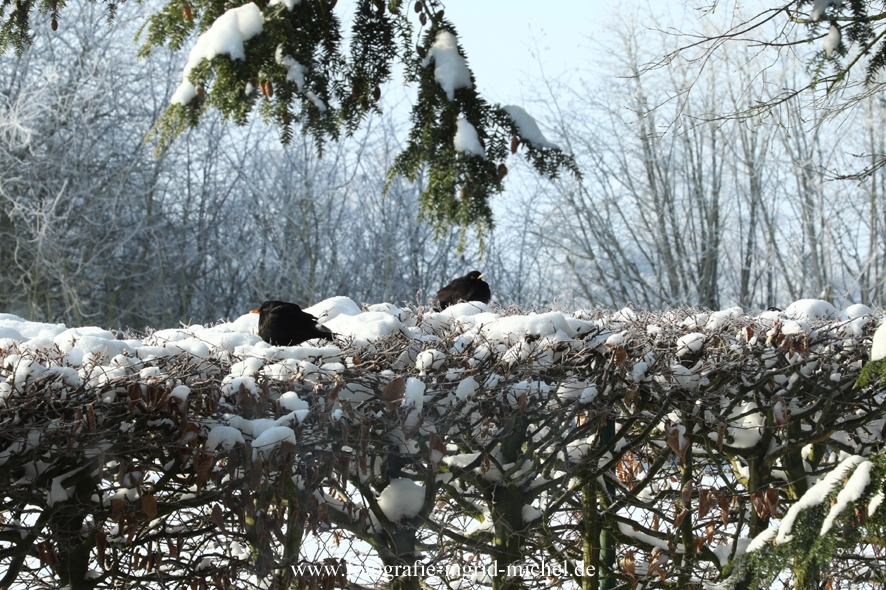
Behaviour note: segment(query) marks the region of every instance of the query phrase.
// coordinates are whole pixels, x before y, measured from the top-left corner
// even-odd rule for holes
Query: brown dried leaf
[[[673,526],[676,528],[680,527],[680,526],[688,515],[689,514],[688,510],[684,508],[680,513],[676,515]]]
[[[619,561],[619,564],[624,572],[631,577],[635,577],[635,559],[633,550],[627,550],[624,555]]]
[[[769,509],[765,500],[765,493],[758,491],[750,495],[751,502],[754,509],[760,519],[765,519],[769,514]]]
[[[779,488],[771,488],[765,491],[765,500],[769,513],[775,517],[777,517],[778,506],[779,500]]]
[[[632,409],[636,405],[636,401],[640,398],[639,397],[640,390],[638,384],[632,384],[627,388],[625,393],[624,400],[625,406]]]
[[[105,552],[107,545],[107,534],[101,531],[95,532],[95,546],[96,546],[98,562],[101,567],[104,567],[105,556]]]
[[[405,393],[406,388],[404,379],[400,375],[386,385],[381,394],[381,398],[386,402],[386,407],[387,411],[393,411],[396,406],[395,402],[401,400]]]
[[[219,504],[215,504],[211,511],[211,518],[214,524],[220,528],[220,529],[225,530],[223,510]]]
[[[711,509],[712,501],[711,501],[713,494],[712,490],[704,488],[699,490],[698,508],[698,518],[701,519],[707,515]]]
[[[90,433],[96,433],[96,419],[94,409],[94,402],[87,405],[86,408],[87,421]]]
[[[684,507],[688,507],[691,501],[692,495],[694,488],[694,484],[692,480],[688,480],[684,485],[682,489],[681,495],[681,499]]]
[[[855,510],[855,514],[861,526],[865,526],[867,522],[868,515],[867,510],[856,507]]]
[[[614,349],[613,354],[614,361],[617,366],[621,366],[628,357],[628,355],[624,347],[620,345]]]
[[[147,515],[148,521],[152,521],[156,517],[157,513],[157,505],[156,498],[152,495],[143,495],[141,499],[141,507],[142,511]]]
[[[502,180],[508,173],[508,169],[506,165],[502,163],[497,168],[497,175],[499,180]]]
[[[210,455],[203,453],[198,453],[194,466],[196,473],[196,485],[198,490],[201,490],[209,479],[214,461],[214,458]]]
[[[127,502],[125,499],[116,498],[111,500],[111,516],[113,517],[118,515],[123,509],[126,506]]]
[[[725,494],[718,496],[718,505],[720,509],[721,513],[721,519],[724,525],[728,524],[729,518],[729,512],[730,508],[728,500]]]

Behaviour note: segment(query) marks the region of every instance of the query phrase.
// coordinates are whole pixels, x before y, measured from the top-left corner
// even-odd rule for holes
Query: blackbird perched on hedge
[[[259,327],[258,334],[262,339],[272,345],[279,346],[292,346],[314,338],[332,340],[335,335],[329,329],[317,324],[317,318],[301,309],[299,305],[292,303],[272,300],[264,302],[259,309],[250,312],[259,314]]]
[[[491,292],[488,283],[482,280],[482,275],[478,270],[473,270],[466,275],[454,280],[437,292],[436,299],[438,308],[441,310],[460,301],[478,301],[484,303],[488,303],[491,297]]]

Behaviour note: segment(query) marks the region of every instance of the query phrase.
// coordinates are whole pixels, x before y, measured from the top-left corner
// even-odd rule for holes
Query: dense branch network
[[[883,88],[882,74],[886,61],[886,14],[881,3],[870,0],[792,0],[773,7],[768,7],[747,18],[745,7],[735,6],[725,25],[711,25],[716,32],[678,32],[673,34],[682,46],[647,65],[641,73],[668,66],[676,60],[682,60],[703,68],[719,55],[740,44],[749,49],[746,67],[756,68],[761,79],[775,61],[788,62],[800,59],[805,61],[807,72],[781,87],[771,88],[769,81],[764,88],[748,87],[748,104],[737,112],[713,112],[705,118],[737,117],[741,119],[767,115],[779,107],[806,96],[817,111],[813,119],[818,122],[845,114],[861,102],[879,94]],[[886,163],[883,154],[871,154],[875,162],[862,171],[842,178],[866,178]],[[711,16],[723,7],[715,4],[706,8],[706,15]],[[689,83],[683,91],[689,91],[693,84]],[[811,53],[800,53],[811,48]]]
[[[68,330],[49,339],[46,325],[19,323],[21,330],[44,329],[43,336],[20,338],[9,328],[0,342],[2,517],[0,532],[1,588],[71,585],[72,590],[118,587],[121,582],[163,588],[344,586],[443,587],[464,578],[500,589],[548,587],[552,578],[563,584],[603,589],[606,578],[656,589],[712,582],[767,587],[775,576],[792,576],[800,588],[820,587],[828,575],[843,581],[886,580],[886,571],[867,556],[882,554],[884,459],[881,450],[885,398],[881,387],[854,388],[874,323],[869,311],[855,309],[842,320],[806,312],[825,309],[824,301],[793,314],[701,311],[533,313],[464,303],[440,313],[383,304],[362,312],[340,298],[320,304],[343,341],[323,348],[269,346],[248,332],[245,319],[212,327],[194,326],[121,341],[98,329]],[[849,494],[837,484],[850,477]]]

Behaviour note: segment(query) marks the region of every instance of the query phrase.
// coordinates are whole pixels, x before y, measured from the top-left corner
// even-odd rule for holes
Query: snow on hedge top
[[[803,299],[795,302],[789,305],[784,312],[786,316],[796,319],[806,320],[820,318],[833,318],[838,316],[837,312],[834,306],[826,301],[814,299]]]
[[[469,122],[465,118],[461,117],[456,121],[457,129],[454,139],[454,146],[456,150],[468,154],[479,156],[485,159],[486,157],[484,148],[480,142],[476,128]]]
[[[507,105],[502,108],[510,117],[516,125],[522,138],[537,147],[541,147],[559,149],[558,145],[548,140],[541,131],[535,119],[525,111],[522,107],[514,105]]]
[[[464,58],[458,51],[457,38],[453,33],[444,30],[438,33],[435,41],[428,51],[427,55],[422,62],[422,67],[427,67],[433,58],[435,80],[440,84],[450,101],[454,99],[454,91],[459,88],[472,88],[471,75]]]
[[[342,374],[353,361],[353,351],[367,349],[374,355],[379,339],[398,338],[402,347],[393,370],[415,370],[420,378],[440,370],[464,370],[490,358],[512,369],[526,362],[538,370],[553,366],[568,350],[594,349],[603,354],[622,346],[631,350],[626,369],[635,381],[655,380],[696,390],[707,382],[705,365],[690,369],[675,362],[692,354],[703,354],[712,331],[731,331],[732,348],[773,346],[794,335],[793,325],[805,320],[786,320],[787,312],[764,312],[752,317],[735,310],[694,315],[691,322],[672,311],[640,315],[628,310],[609,314],[580,311],[511,314],[506,310],[475,302],[457,304],[440,313],[380,303],[363,309],[347,297],[332,297],[305,309],[336,334],[334,342],[309,341],[295,347],[270,346],[256,335],[258,314],[246,314],[232,321],[210,326],[196,325],[159,330],[139,339],[119,340],[109,331],[94,327],[68,328],[61,324],[30,322],[9,314],[0,314],[0,371],[7,371],[5,381],[0,378],[0,401],[43,378],[53,378],[52,388],[101,386],[119,378],[136,375],[143,379],[161,381],[166,378],[154,360],[167,357],[196,367],[207,366],[217,359],[230,364],[230,373],[221,381],[224,396],[234,396],[240,391],[256,393],[261,380],[320,382],[321,378]],[[864,313],[855,319],[839,320],[833,306],[822,301],[804,300],[791,305],[787,310],[823,329],[835,331],[842,338],[859,338],[874,316]],[[766,409],[739,405],[728,418],[727,444],[745,448],[758,444]],[[643,356],[642,343],[658,340],[657,349],[670,349],[671,358],[661,365],[664,374],[652,374],[653,361]],[[281,406],[294,413],[282,427],[304,419],[308,406],[294,393],[281,399]],[[874,359],[886,355],[886,327],[874,337]],[[786,396],[794,382],[778,376],[776,396]],[[759,323],[771,331],[738,330],[739,325]],[[803,366],[804,375],[823,368],[813,362]],[[847,318],[867,310],[853,306],[842,315]],[[361,397],[367,393],[353,388],[341,394]],[[841,371],[830,367],[829,378],[839,380]],[[108,391],[106,398],[111,401],[116,394]],[[779,317],[784,322],[779,334]]]
[[[599,334],[591,345],[617,345],[629,336],[623,330],[625,318],[620,312],[594,321],[582,319],[588,313],[580,310],[570,314],[558,311],[507,315],[482,303],[470,302],[454,305],[441,312],[422,312],[387,304],[369,305],[365,311],[350,298],[340,296],[327,299],[305,309],[338,336],[337,342],[317,348],[318,341],[311,341],[295,347],[275,347],[264,342],[256,335],[258,315],[248,313],[232,321],[209,326],[196,325],[158,330],[139,340],[119,340],[112,332],[96,327],[69,328],[62,324],[31,322],[10,314],[0,313],[0,349],[10,348],[2,343],[14,343],[21,350],[55,348],[69,356],[65,360],[72,366],[79,366],[87,357],[127,355],[141,360],[184,353],[203,359],[220,356],[254,357],[275,361],[289,360],[314,363],[341,362],[342,346],[347,343],[357,347],[365,347],[382,338],[399,335],[418,342],[434,342],[436,331],[447,330],[469,342],[478,338],[489,344],[511,346],[543,339],[551,343],[578,339],[595,329]],[[704,344],[706,331],[723,328],[723,321],[707,321],[702,332],[696,327],[699,322],[683,323],[682,332],[674,335],[677,355],[699,351]],[[803,300],[790,305],[783,314],[826,321],[839,315],[831,305],[823,301]],[[827,326],[842,327],[858,320],[872,321],[874,317],[856,306],[851,306],[841,315],[848,318],[864,311],[858,319],[834,320]],[[886,327],[874,335],[874,352],[886,354]],[[770,326],[768,317],[777,312],[763,312],[753,318]],[[660,323],[670,312],[651,318],[649,325]],[[235,376],[250,376],[261,367],[260,362],[252,371],[240,372]],[[728,316],[740,321],[739,312],[730,308]],[[436,357],[428,362],[429,367],[437,361]]]
[[[183,70],[182,81],[169,101],[173,104],[188,104],[196,95],[196,89],[189,79],[190,72],[205,59],[210,60],[219,55],[227,54],[232,59],[245,59],[244,42],[262,33],[264,21],[261,11],[255,3],[251,2],[242,6],[230,9],[220,16],[207,31],[201,34],[189,55],[188,61]]]

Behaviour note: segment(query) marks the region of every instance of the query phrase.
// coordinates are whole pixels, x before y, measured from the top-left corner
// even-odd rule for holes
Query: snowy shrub
[[[490,584],[494,588],[598,585],[606,579],[627,587],[768,587],[776,576],[804,588],[853,583],[877,586],[884,579],[883,546],[885,460],[882,454],[885,391],[878,386],[853,387],[869,351],[876,320],[803,313],[721,314],[697,310],[541,313],[466,307],[456,312],[376,306],[368,312],[341,298],[320,303],[340,337],[334,345],[273,347],[254,336],[256,315],[212,327],[190,326],[120,341],[104,330],[88,330],[89,338],[69,338],[65,327],[0,316],[0,469],[4,474],[0,548],[0,587],[113,588],[123,582],[157,588],[378,586],[394,576],[398,587]]]

